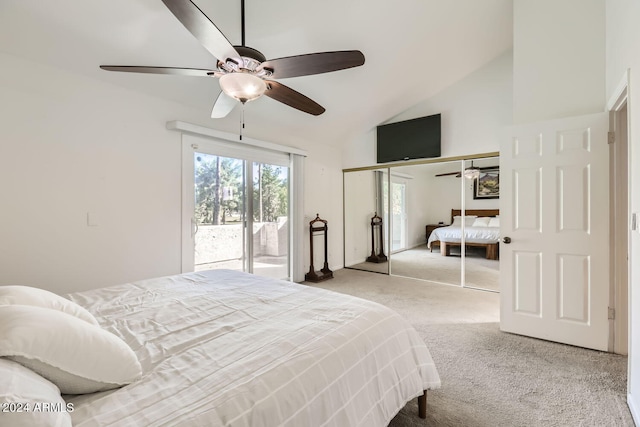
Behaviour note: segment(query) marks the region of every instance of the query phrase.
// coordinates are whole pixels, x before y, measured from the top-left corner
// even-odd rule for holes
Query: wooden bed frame
[[[499,243],[474,243],[466,242],[465,246],[482,247],[486,248],[486,258],[492,260],[499,260]],[[465,209],[465,215],[475,215],[479,217],[494,217],[499,215],[499,209]],[[450,256],[451,247],[460,247],[461,243],[443,242],[438,241],[440,249],[441,255],[446,256]],[[454,216],[461,216],[463,212],[459,209],[451,209],[451,222],[453,223]]]

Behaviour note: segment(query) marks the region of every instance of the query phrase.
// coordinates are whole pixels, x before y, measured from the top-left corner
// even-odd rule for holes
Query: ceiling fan
[[[474,166],[472,161],[470,166],[464,170],[464,174],[465,178],[474,179],[478,177],[481,171],[499,170],[499,166],[477,167]],[[451,172],[447,173],[436,174],[435,177],[449,176],[453,175],[458,178],[463,176],[463,174],[460,170],[455,172]]]
[[[323,52],[292,56],[269,60],[259,51],[245,45],[244,0],[241,0],[242,46],[233,46],[225,36],[207,16],[190,0],[161,0],[165,5],[186,28],[217,60],[217,69],[143,66],[124,66],[100,65],[101,69],[112,71],[191,76],[217,77],[222,90],[214,104],[211,118],[224,118],[239,102],[243,104],[264,95],[301,111],[317,116],[324,112],[325,108],[304,95],[274,80],[330,72],[364,65],[364,55],[358,50]]]

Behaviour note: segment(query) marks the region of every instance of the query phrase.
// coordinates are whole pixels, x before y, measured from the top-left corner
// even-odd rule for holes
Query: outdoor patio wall
[[[243,257],[242,244],[242,224],[227,224],[225,225],[200,225],[196,234],[195,245],[195,265],[221,261],[239,259]],[[282,219],[277,222],[253,223],[254,256],[283,256],[287,254],[288,221]]]

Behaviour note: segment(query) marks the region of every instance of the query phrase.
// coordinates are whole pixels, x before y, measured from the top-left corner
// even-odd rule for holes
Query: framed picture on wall
[[[483,170],[474,182],[474,199],[495,199],[499,198],[499,169],[491,170]]]

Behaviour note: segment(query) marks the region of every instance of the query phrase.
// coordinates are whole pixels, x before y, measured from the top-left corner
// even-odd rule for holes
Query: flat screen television
[[[377,163],[383,163],[395,161],[439,157],[441,156],[441,114],[428,116],[399,122],[377,126]]]

